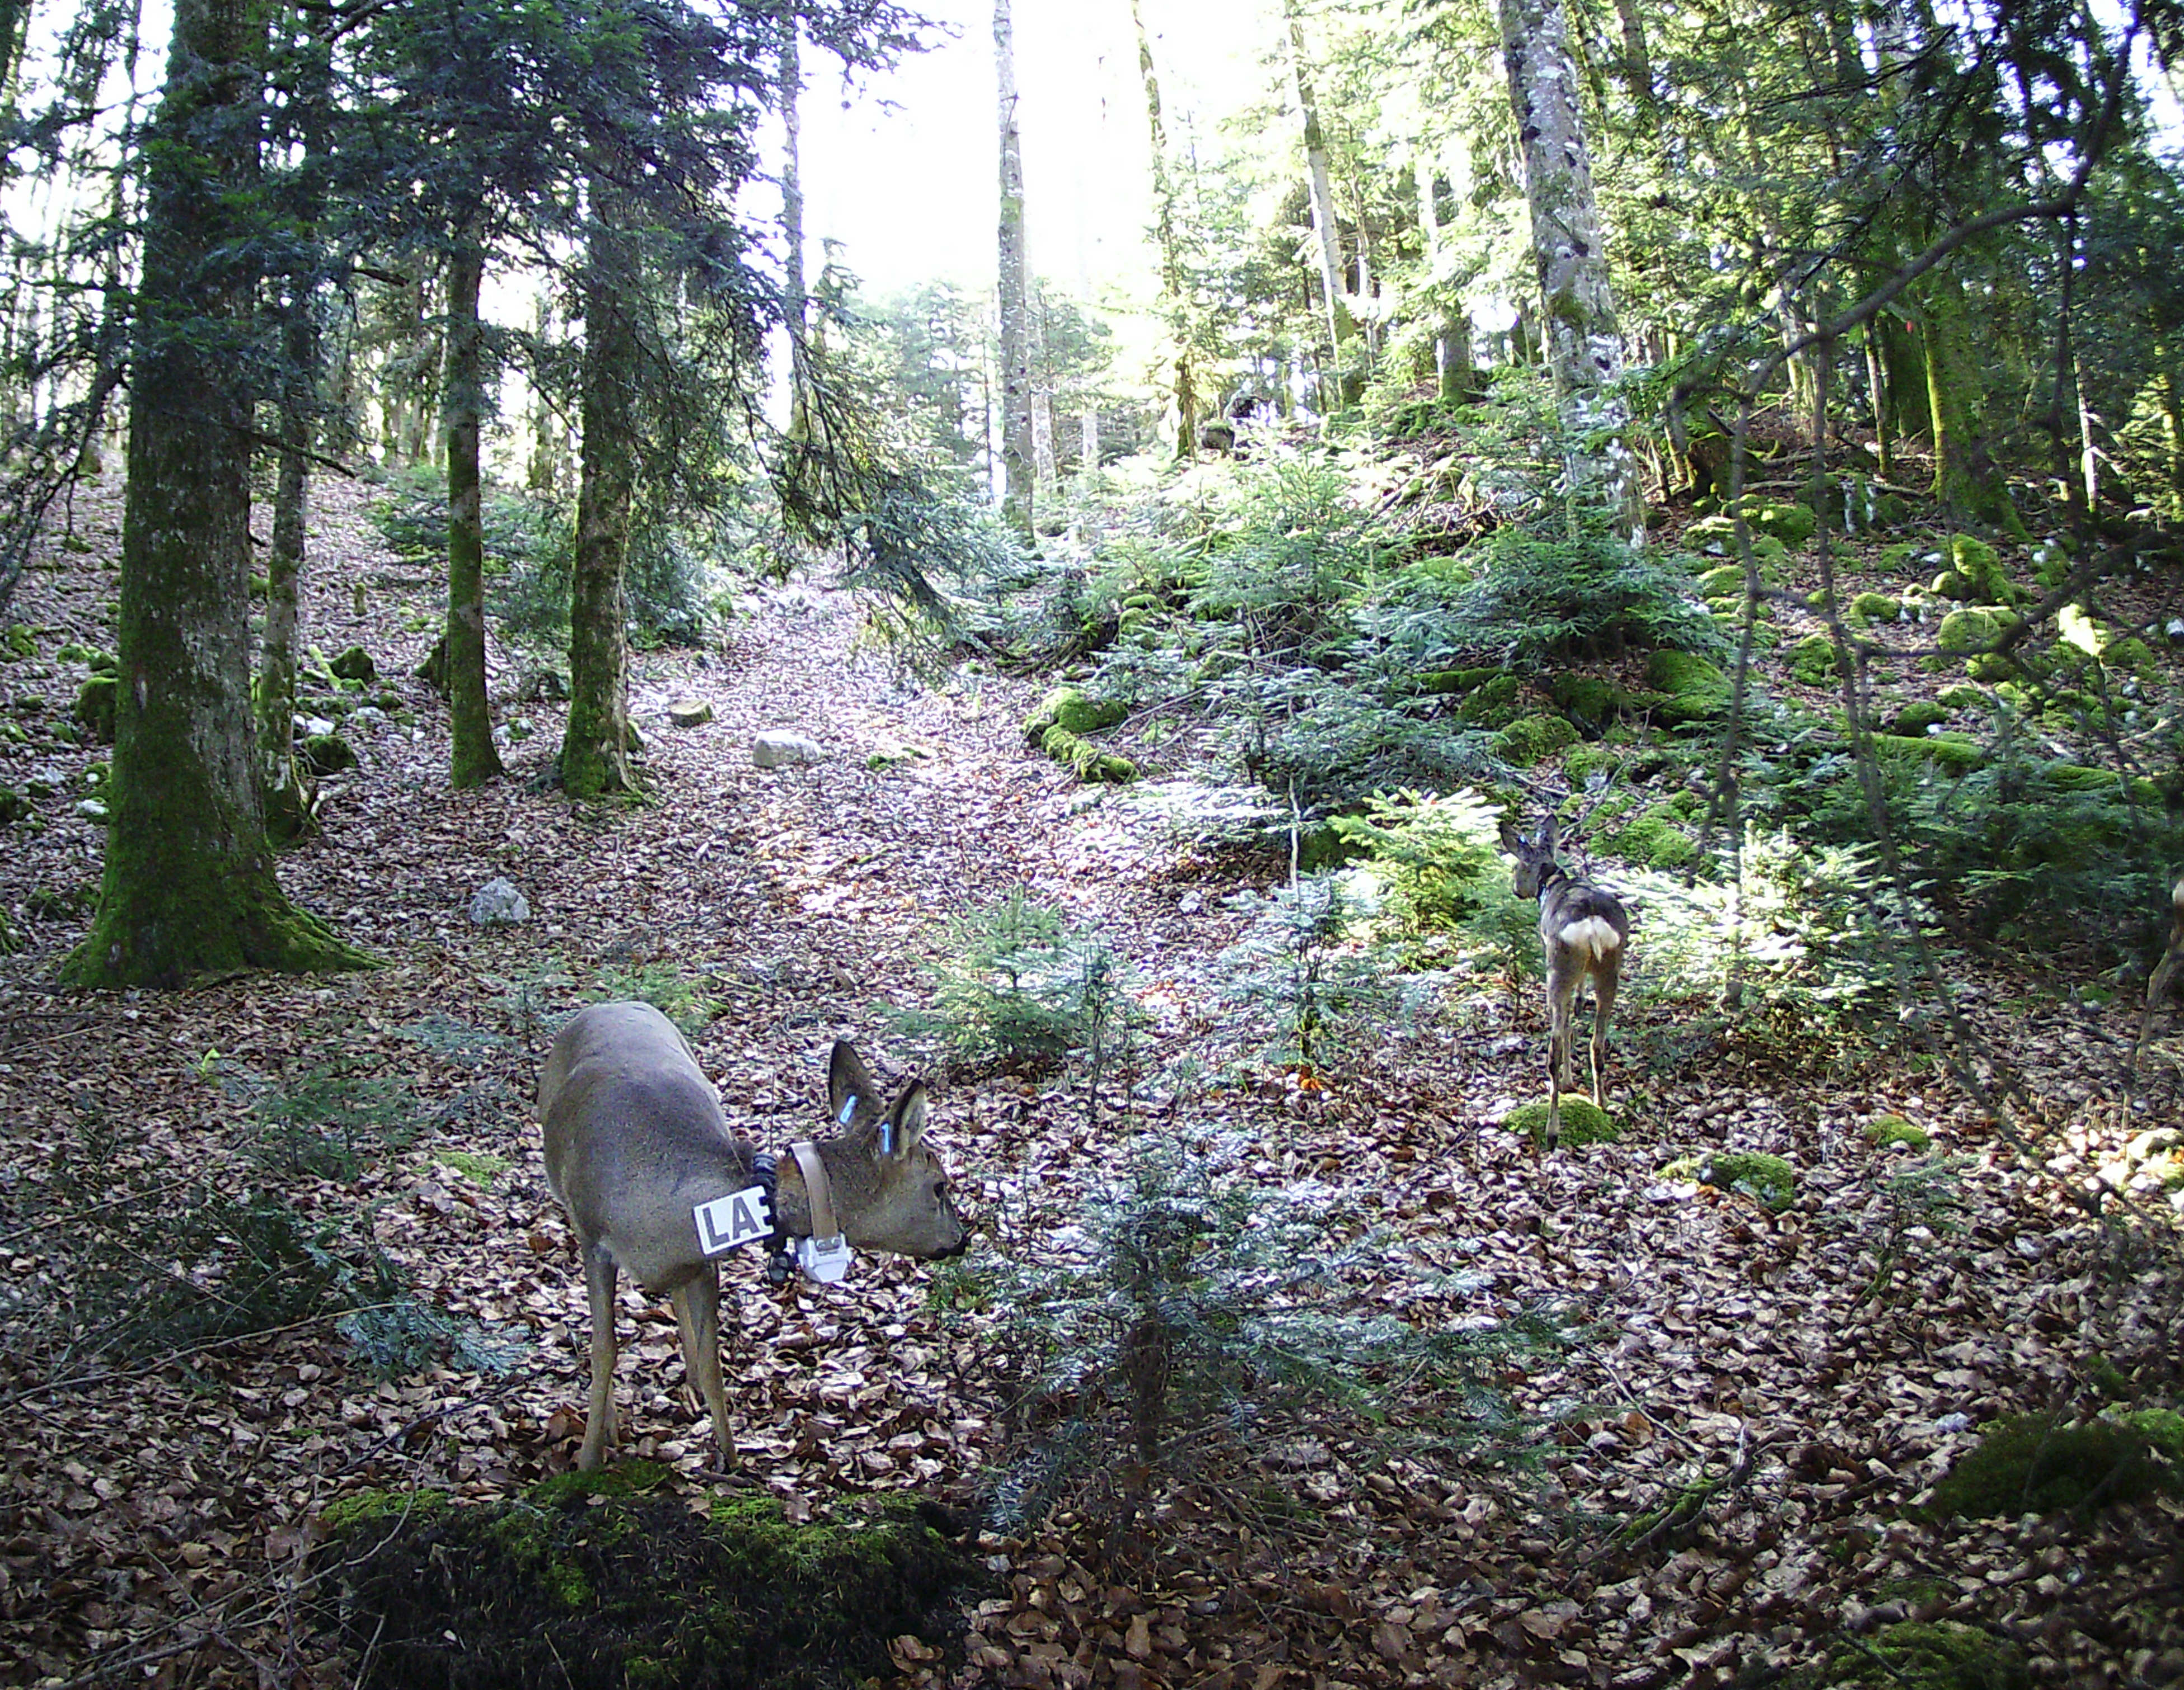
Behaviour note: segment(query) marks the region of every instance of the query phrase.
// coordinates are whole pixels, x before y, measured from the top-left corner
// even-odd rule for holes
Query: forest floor
[[[1540,1090],[1544,1003],[1483,975],[1366,1060],[1315,1080],[1254,1068],[1184,1097],[1156,1081],[1181,1057],[1228,1063],[1216,956],[1241,928],[1230,894],[1280,884],[1282,861],[1197,851],[1113,794],[1078,787],[1020,734],[1036,683],[969,671],[921,686],[857,644],[854,607],[808,586],[750,589],[721,646],[638,655],[632,689],[650,801],[578,810],[543,782],[560,733],[554,706],[510,703],[509,778],[476,792],[448,789],[446,713],[411,675],[438,625],[438,576],[385,553],[358,488],[329,488],[315,518],[304,637],[330,654],[360,643],[418,724],[350,728],[360,766],[328,781],[323,831],[281,858],[283,885],[386,964],[338,977],[232,979],[178,994],[58,992],[52,971],[85,929],[102,847],[86,770],[105,754],[54,736],[84,670],[55,655],[70,639],[109,649],[120,505],[109,482],[44,544],[7,616],[33,629],[36,655],[0,665],[0,707],[30,732],[1,748],[0,783],[38,795],[0,851],[0,902],[26,947],[0,962],[0,1683],[331,1686],[356,1682],[359,1650],[332,1626],[321,1521],[330,1503],[369,1486],[495,1500],[570,1467],[582,1419],[587,1315],[566,1224],[545,1189],[531,1101],[552,1017],[582,1000],[696,981],[721,1009],[694,1041],[733,1124],[773,1146],[820,1127],[827,1045],[851,1036],[886,1073],[911,1066],[885,1007],[926,1002],[942,918],[1023,889],[1097,930],[1132,969],[1146,1015],[1132,1090],[997,1074],[933,1077],[933,1129],[987,1252],[1036,1258],[1152,1131],[1240,1135],[1240,1172],[1272,1189],[1312,1183],[1338,1225],[1400,1241],[1362,1289],[1413,1325],[1485,1325],[1542,1308],[1583,1317],[1578,1341],[1498,1381],[1538,1425],[1525,1464],[1468,1464],[1359,1421],[1292,1436],[1206,1428],[1161,1472],[1081,1479],[1041,1520],[978,1540],[994,1580],[956,1634],[897,1643],[900,1685],[1275,1687],[1756,1684],[1917,1620],[1959,1620],[2015,1645],[2040,1684],[2184,1682],[2184,1498],[2159,1494],[2093,1514],[1928,1521],[1916,1505],[1997,1415],[2179,1400],[2177,1198],[2143,1183],[2095,1218],[2072,1201],[2136,1141],[2184,1122],[2174,1040],[2127,1080],[2137,1006],[2080,1004],[2061,980],[1958,960],[1965,1037],[2008,1057],[2029,1102],[2001,1119],[1963,1095],[1930,1055],[1814,1029],[1680,1043],[1670,1009],[1635,1003],[1618,1015],[1611,1089],[1622,1138],[1540,1157],[1502,1119]],[[977,1318],[936,1309],[919,1264],[863,1258],[843,1286],[766,1287],[752,1261],[728,1266],[728,1391],[744,1480],[801,1500],[911,1486],[972,1510],[1015,1436],[1010,1357]],[[352,1260],[376,1248],[418,1299],[526,1347],[498,1372],[475,1347],[382,1380],[330,1316],[307,1311],[253,1337],[197,1341],[148,1316],[242,1291],[203,1280],[262,1189]],[[623,1287],[624,1443],[700,1494],[716,1463],[709,1427],[682,1385],[671,1314]],[[1672,1157],[1719,1146],[1784,1157],[1797,1179],[1786,1209],[1662,1172]],[[1882,1113],[1903,1115],[1954,1156],[1955,1208],[1921,1209],[1896,1180],[1913,1155],[1864,1133]],[[783,726],[822,742],[816,766],[755,769],[752,733]],[[473,927],[468,901],[495,876],[516,883],[532,913],[515,928]],[[209,1195],[230,1203],[218,1250],[187,1230]],[[672,728],[667,704],[706,700],[710,724]],[[1686,1509],[1648,1533],[1618,1530],[1683,1498]]]

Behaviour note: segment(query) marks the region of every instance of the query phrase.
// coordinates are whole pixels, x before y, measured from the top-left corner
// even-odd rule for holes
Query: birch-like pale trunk
[[[1614,386],[1623,372],[1623,351],[1578,102],[1579,82],[1563,0],[1501,0],[1500,20],[1513,109],[1521,142],[1535,259],[1542,297],[1542,353],[1553,374],[1566,446],[1567,474],[1573,503],[1606,510],[1612,531],[1636,545],[1643,543],[1646,519],[1637,463],[1625,437],[1631,419]]]
[[[1329,410],[1351,404],[1362,385],[1362,372],[1351,372],[1345,367],[1345,349],[1357,336],[1356,323],[1346,298],[1326,142],[1307,62],[1301,17],[1295,0],[1284,0],[1284,12],[1291,53],[1295,90],[1301,112],[1306,159],[1309,192],[1330,351],[1329,367],[1334,373],[1332,402],[1325,404]]]
[[[1002,397],[1001,453],[1003,517],[1011,529],[1028,542],[1033,540],[1035,465],[1032,440],[1029,295],[1025,204],[1010,0],[994,0],[994,33],[998,92],[1000,191],[998,231],[999,351]]]
[[[1141,81],[1148,117],[1156,237],[1162,259],[1163,297],[1173,349],[1172,392],[1176,416],[1176,455],[1179,461],[1190,461],[1196,456],[1198,430],[1196,385],[1192,352],[1195,342],[1189,288],[1184,273],[1175,229],[1175,207],[1173,181],[1168,170],[1162,98],[1149,34],[1145,24],[1140,0],[1131,0],[1131,17],[1135,31]]]
[[[809,435],[810,363],[807,340],[809,320],[805,258],[804,198],[800,184],[800,59],[798,21],[794,14],[784,17],[779,26],[777,103],[785,132],[783,160],[779,178],[784,259],[785,306],[790,360],[790,409],[788,432],[792,440],[804,441]]]

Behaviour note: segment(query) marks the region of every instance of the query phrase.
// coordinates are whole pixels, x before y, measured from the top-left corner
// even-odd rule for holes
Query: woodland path
[[[323,835],[283,858],[283,884],[388,962],[359,976],[231,981],[181,995],[57,996],[44,984],[83,918],[25,919],[35,889],[81,891],[95,873],[97,834],[65,800],[4,854],[0,893],[32,944],[0,968],[0,1252],[8,1457],[0,1539],[0,1682],[64,1682],[95,1660],[136,1661],[187,1682],[345,1683],[344,1665],[287,1592],[326,1503],[366,1484],[494,1497],[567,1465],[583,1392],[584,1301],[561,1219],[544,1191],[528,1104],[549,1012],[666,971],[703,984],[724,1007],[696,1042],[734,1124],[772,1143],[815,1129],[825,1046],[852,1035],[889,1072],[910,1066],[879,1005],[921,1003],[942,919],[1022,887],[1097,929],[1133,966],[1151,1023],[1140,1087],[1090,1112],[1077,1085],[993,1074],[936,1082],[934,1131],[994,1249],[1039,1251],[1142,1130],[1234,1131],[1254,1179],[1321,1181],[1346,1226],[1387,1226],[1433,1278],[1368,1275],[1370,1297],[1416,1322],[1482,1323],[1555,1300],[1598,1324],[1558,1364],[1504,1381],[1527,1409],[1559,1413],[1528,1479],[1374,1454],[1366,1441],[1204,1450],[1144,1537],[1117,1548],[1095,1485],[1025,1539],[989,1538],[1005,1587],[976,1616],[965,1659],[905,1667],[907,1679],[1034,1685],[1719,1683],[1891,1614],[1951,1615],[2008,1630],[2050,1683],[2152,1683],[2183,1659],[2184,1542],[2171,1501],[2075,1524],[1914,1525],[1904,1511],[1994,1414],[2081,1403],[2098,1363],[2175,1391],[2174,1255],[2139,1255],[2069,1208],[1936,1067],[1897,1051],[1797,1065],[1794,1041],[1684,1040],[1664,1008],[1619,1014],[1616,1071],[1625,1137],[1540,1162],[1496,1122],[1537,1089],[1541,1007],[1490,980],[1319,1090],[1268,1070],[1179,1098],[1159,1077],[1173,1057],[1223,1061],[1215,956],[1239,930],[1228,894],[1279,883],[1279,861],[1195,855],[1117,800],[1078,787],[1017,732],[1038,684],[961,672],[935,689],[855,644],[849,605],[804,586],[754,591],[722,649],[639,655],[632,694],[655,794],[644,805],[584,813],[538,782],[560,738],[551,706],[510,705],[532,728],[493,789],[448,791],[444,717],[410,678],[438,616],[436,577],[382,551],[359,489],[333,488],[318,515],[305,629],[326,651],[365,644],[421,724],[357,735],[362,767],[332,784]],[[126,1362],[77,1353],[134,1254],[187,1275],[192,1263],[153,1230],[159,1207],[201,1181],[234,1193],[267,1182],[265,1103],[332,1074],[392,1088],[394,1131],[341,1177],[276,1176],[297,1213],[371,1239],[421,1298],[533,1347],[504,1374],[452,1364],[377,1381],[329,1322]],[[728,1381],[744,1469],[783,1492],[915,1483],[967,1500],[995,1461],[1009,1378],[978,1326],[942,1324],[913,1265],[864,1260],[846,1287],[764,1290],[753,1267],[730,1272],[742,1318]],[[1966,1007],[2034,1078],[2055,1167],[2083,1172],[2112,1136],[2106,1054],[2132,1031],[2022,981],[1973,980]],[[625,1288],[620,1394],[636,1448],[699,1473],[710,1434],[680,1385],[671,1317]],[[51,655],[67,637],[109,645],[112,490],[79,506],[85,552],[50,545],[12,610]],[[1953,1231],[1912,1227],[1862,1126],[1881,1111],[1906,1114],[1964,1158]],[[1788,1157],[1800,1184],[1787,1213],[1659,1174],[1671,1155],[1719,1143]],[[1730,1478],[1688,1533],[1624,1550],[1603,1532],[1692,1483]],[[755,770],[749,737],[766,726],[812,732],[829,755],[811,769]],[[525,890],[532,919],[509,932],[471,928],[467,898],[496,873]],[[47,768],[73,800],[92,751],[10,745],[4,780]],[[0,670],[0,687],[73,694],[73,669]],[[712,704],[711,724],[674,729],[665,706],[688,695]],[[1305,1498],[1309,1517],[1262,1512],[1268,1486]],[[448,1157],[505,1159],[475,1178]]]

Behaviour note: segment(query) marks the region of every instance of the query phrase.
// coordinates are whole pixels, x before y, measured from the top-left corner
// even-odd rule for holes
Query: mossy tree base
[[[944,1510],[903,1495],[806,1525],[790,1525],[771,1498],[722,1500],[695,1516],[656,1465],[627,1462],[606,1473],[551,1479],[521,1500],[473,1508],[415,1507],[413,1499],[326,1516],[334,1553],[350,1562],[342,1622],[359,1644],[371,1643],[376,1684],[394,1690],[512,1690],[544,1684],[612,1690],[626,1687],[772,1687],[810,1690],[894,1675],[888,1644],[906,1632],[942,1642],[956,1596],[980,1577]]]
[[[376,968],[380,961],[349,943],[322,921],[290,904],[274,882],[270,864],[261,864],[245,886],[223,878],[209,886],[196,883],[133,884],[117,891],[112,872],[90,932],[59,971],[64,984],[83,988],[181,988],[199,979],[257,970],[299,973]]]

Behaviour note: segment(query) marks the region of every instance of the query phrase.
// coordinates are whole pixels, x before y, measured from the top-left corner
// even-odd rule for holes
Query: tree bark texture
[[[1028,543],[1033,537],[1035,468],[1031,425],[1031,345],[1026,215],[1013,47],[1012,0],[994,0],[994,33],[998,91],[1000,197],[998,228],[999,343],[1002,392],[1002,512],[1007,525]]]
[[[1513,110],[1521,141],[1535,257],[1543,307],[1543,351],[1554,376],[1566,446],[1570,493],[1578,504],[1605,510],[1612,531],[1635,544],[1643,543],[1645,514],[1636,460],[1627,443],[1628,409],[1613,387],[1623,372],[1622,346],[1578,103],[1578,78],[1563,0],[1501,0],[1500,19]]]
[[[571,619],[571,695],[560,763],[565,788],[573,798],[591,799],[632,789],[627,752],[626,565],[636,476],[634,443],[638,427],[633,390],[641,376],[633,310],[644,281],[626,229],[618,226],[616,197],[597,179],[583,287],[585,332],[581,398],[582,450],[576,554],[572,570]]]
[[[479,436],[483,407],[482,333],[478,309],[485,254],[477,245],[463,245],[448,260],[447,360],[444,404],[449,521],[447,676],[452,730],[451,782],[458,789],[475,787],[501,777],[503,770],[493,738],[487,666]]]
[[[1969,306],[1960,278],[1945,267],[1929,273],[1919,292],[1925,329],[1926,371],[1935,467],[1932,493],[1945,511],[1962,520],[1991,525],[2022,536],[2023,526],[2010,502],[2001,471],[1993,458],[1986,427],[1984,385]]]
[[[100,903],[88,936],[64,968],[75,984],[176,986],[204,973],[260,967],[296,971],[366,965],[369,960],[279,892],[265,829],[248,687],[249,472],[253,402],[248,352],[257,283],[248,217],[258,150],[254,70],[263,47],[263,15],[247,0],[179,0],[174,9],[167,81],[148,142],[142,280],[133,337],[131,410],[117,628],[119,677],[109,828]]]
[[[788,433],[793,441],[809,438],[810,352],[806,341],[809,322],[804,252],[804,199],[800,182],[800,63],[798,21],[793,14],[781,20],[777,75],[777,102],[783,125],[784,143],[780,179],[781,218],[784,251],[785,320],[789,340],[790,410]]]
[[[256,699],[259,755],[266,823],[270,837],[283,844],[304,833],[312,823],[313,785],[294,750],[295,667],[299,577],[304,558],[308,515],[309,417],[305,385],[315,362],[316,337],[311,327],[309,298],[291,298],[284,326],[283,389],[279,404],[281,443],[267,567],[266,622],[259,653]]]

